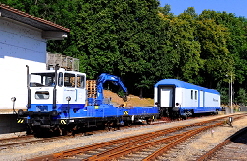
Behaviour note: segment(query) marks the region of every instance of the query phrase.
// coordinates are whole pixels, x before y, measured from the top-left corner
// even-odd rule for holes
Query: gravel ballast
[[[202,121],[211,119],[213,118],[225,116],[226,115],[216,115],[218,116],[213,116],[194,119],[157,125],[144,126],[136,128],[132,128],[123,130],[115,131],[111,131],[103,133],[91,135],[92,136],[82,136],[68,139],[64,140],[60,140],[52,142],[41,143],[29,144],[25,146],[21,146],[13,147],[9,149],[0,149],[0,160],[4,160],[15,161],[24,160],[35,157],[48,154],[59,152],[65,150],[70,149],[101,142],[105,142],[122,138],[135,135],[151,132],[175,126],[191,124]],[[226,125],[214,128],[207,131],[202,134],[198,135],[196,141],[188,142],[186,146],[183,150],[183,152],[177,154],[177,157],[173,160],[180,161],[184,161],[189,160],[190,156],[198,154],[203,150],[209,150],[235,133],[246,126],[246,121],[247,117],[243,117],[243,118],[232,122],[233,127]],[[13,136],[22,135],[22,133],[17,134],[8,134],[0,135],[0,139]]]

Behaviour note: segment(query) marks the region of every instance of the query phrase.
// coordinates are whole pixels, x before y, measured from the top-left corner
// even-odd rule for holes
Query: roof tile
[[[50,21],[45,20],[41,18],[36,17],[29,14],[21,11],[19,10],[4,4],[0,3],[0,10],[1,8],[3,9],[19,15],[21,16],[30,18],[39,22],[41,22],[45,24],[59,29],[67,32],[70,32],[70,29],[64,27],[56,24]]]

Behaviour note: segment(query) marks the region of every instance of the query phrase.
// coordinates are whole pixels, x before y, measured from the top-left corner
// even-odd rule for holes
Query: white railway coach
[[[192,84],[182,81],[175,79],[163,79],[155,84],[155,91],[154,95],[155,105],[159,106],[160,108],[161,115],[171,117],[181,117],[179,116],[186,117],[192,115],[196,113],[208,113],[208,112],[212,113],[217,114],[220,109],[220,94],[217,90],[211,89],[209,89]]]

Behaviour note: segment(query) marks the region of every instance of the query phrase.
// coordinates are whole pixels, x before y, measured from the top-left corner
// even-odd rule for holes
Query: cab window
[[[64,73],[64,87],[75,87],[75,74],[68,73]]]
[[[77,75],[77,87],[80,88],[85,88],[85,76],[83,75]]]
[[[63,86],[63,73],[61,72],[59,72],[58,79],[58,86],[61,86],[59,87]]]

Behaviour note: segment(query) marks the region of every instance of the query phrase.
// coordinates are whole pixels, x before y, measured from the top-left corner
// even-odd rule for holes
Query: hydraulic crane
[[[120,86],[123,90],[125,94],[123,97],[124,102],[128,101],[127,100],[127,97],[128,93],[127,89],[124,85],[120,78],[116,76],[105,73],[102,73],[98,78],[96,83],[97,91],[96,101],[98,104],[102,104],[104,98],[103,91],[103,85],[106,81],[110,81],[115,85],[116,85]]]

